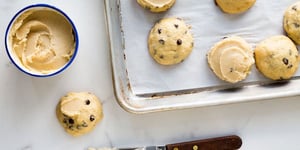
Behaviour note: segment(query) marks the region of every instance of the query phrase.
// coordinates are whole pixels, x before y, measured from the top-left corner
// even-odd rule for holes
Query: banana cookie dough
[[[161,20],[157,23],[154,26],[151,30],[148,37],[148,46],[149,52],[150,54],[157,63],[164,65],[170,65],[177,64],[183,61],[188,57],[192,50],[194,45],[194,42],[192,34],[190,32],[190,26],[187,25],[182,19],[178,18],[166,18]]]
[[[222,11],[226,12],[224,13],[235,14],[242,13],[248,10],[249,9],[255,4],[256,0],[215,0],[216,4],[220,7]]]
[[[274,36],[266,39],[259,43],[256,47],[254,51],[255,55],[256,65],[258,69],[262,74],[268,78],[275,80],[279,80],[288,79],[292,77],[295,73],[297,70],[299,61],[298,56],[298,52],[296,47],[294,43],[287,37],[282,35],[277,35],[279,36]]]
[[[143,7],[150,10],[152,12],[162,12],[166,11],[174,5],[175,1],[176,0],[137,0],[138,3]]]
[[[222,80],[232,83],[235,83],[245,79],[250,73],[252,65],[254,64],[253,52],[250,45],[243,39],[239,37],[235,36],[227,38],[226,38],[219,42],[214,45],[210,50],[207,55],[208,64],[217,77],[218,77]]]
[[[289,37],[298,44],[300,44],[300,2],[298,2],[292,5],[285,11],[283,24],[286,32]]]
[[[31,71],[39,73],[46,74],[51,73],[59,69],[65,65],[70,59],[73,55],[75,48],[75,44],[73,30],[72,26],[65,17],[51,9],[45,8],[43,9],[32,9],[27,11],[18,17],[12,26],[10,31],[9,38],[9,46],[13,48],[14,53],[19,59],[20,63],[25,67]]]
[[[58,119],[60,123],[65,129],[68,133],[74,136],[79,136],[89,132],[94,129],[94,128],[98,122],[102,120],[103,117],[102,106],[98,98],[94,95],[88,92],[71,92],[61,98],[60,101],[57,106],[56,110],[56,114]]]

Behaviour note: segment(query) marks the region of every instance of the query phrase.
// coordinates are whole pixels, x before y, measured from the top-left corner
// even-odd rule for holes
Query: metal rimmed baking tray
[[[282,19],[284,11],[290,5],[297,1],[295,0],[278,1],[274,2],[258,1],[248,12],[237,15],[231,15],[222,13],[215,3],[210,0],[199,1],[193,0],[176,1],[175,6],[165,13],[155,14],[148,11],[140,7],[135,0],[105,0],[107,27],[110,44],[113,74],[115,94],[120,105],[129,112],[140,114],[160,111],[199,107],[225,104],[252,101],[299,95],[300,91],[299,70],[291,80],[277,82],[268,80],[259,73],[254,66],[251,74],[245,81],[235,84],[231,84],[221,81],[215,77],[209,68],[206,61],[206,54],[210,47],[216,42],[227,36],[236,35],[243,37],[254,47],[259,41],[272,35],[285,34],[282,28]],[[191,55],[186,61],[179,65],[170,67],[160,66],[153,61],[148,53],[147,46],[147,39],[148,33],[155,22],[162,18],[170,16],[174,16],[182,18],[191,25],[195,40],[195,47]]]

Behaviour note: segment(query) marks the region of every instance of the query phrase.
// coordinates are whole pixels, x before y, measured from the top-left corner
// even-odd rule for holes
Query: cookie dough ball
[[[165,18],[156,23],[149,33],[148,42],[148,47],[150,55],[152,56],[157,63],[164,65],[170,65],[177,64],[183,61],[188,57],[192,50],[194,45],[194,42],[192,34],[190,32],[190,26],[187,25],[182,19],[178,18]]]
[[[289,38],[285,36],[280,35],[278,36],[274,36],[264,40],[257,45],[254,51],[255,55],[256,65],[259,71],[265,76],[273,80],[277,80],[288,79],[292,77],[295,73],[297,71],[298,65],[298,53],[297,49],[295,45]]]
[[[99,121],[103,118],[102,106],[98,98],[94,95],[88,92],[71,92],[61,98],[60,101],[57,106],[56,110],[56,114],[58,119],[60,123],[65,129],[68,133],[74,136],[79,136],[89,132],[94,129],[94,128]]]
[[[242,13],[248,10],[249,9],[255,4],[256,0],[215,0],[216,4],[220,7],[222,11],[226,12],[224,13],[235,14]]]
[[[166,11],[174,5],[175,1],[176,0],[137,0],[138,3],[143,7],[150,10],[152,12],[162,12]]]
[[[222,80],[232,83],[235,83],[245,79],[250,73],[251,72],[251,68],[254,63],[253,52],[250,45],[243,39],[239,37],[235,36],[234,36],[222,40],[214,45],[210,50],[207,55],[208,64],[217,77],[218,77]]]
[[[283,25],[284,25],[284,29],[287,33],[288,36],[294,41],[298,44],[300,44],[300,2],[298,2],[292,5],[285,11]]]

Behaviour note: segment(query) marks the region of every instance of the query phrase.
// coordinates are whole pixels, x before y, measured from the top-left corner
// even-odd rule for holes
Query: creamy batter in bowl
[[[35,5],[31,5],[20,10],[13,18],[9,24],[6,33],[5,41],[7,53],[12,62],[23,72],[36,77],[45,77],[55,75],[66,69],[73,61],[76,55],[78,47],[78,35],[75,26],[69,17],[62,11],[56,7],[45,4],[37,4]]]

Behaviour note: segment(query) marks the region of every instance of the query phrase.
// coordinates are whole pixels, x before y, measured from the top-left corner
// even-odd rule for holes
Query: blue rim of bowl
[[[9,23],[5,33],[5,45],[6,51],[8,56],[12,62],[18,69],[27,74],[36,77],[48,77],[56,75],[60,73],[70,66],[74,60],[77,54],[79,42],[77,29],[76,28],[73,22],[68,16],[68,15],[58,8],[54,6],[46,4],[34,4],[23,8],[16,13]],[[12,25],[17,18],[21,14],[27,10],[36,7],[43,7],[52,9],[58,12],[64,16],[68,21],[71,24],[74,36],[75,44],[74,52],[70,60],[62,67],[56,71],[52,72],[54,73],[46,74],[35,74],[27,71],[19,66],[12,57],[11,55],[13,55],[12,52],[9,51],[8,40],[8,33],[10,30]]]

